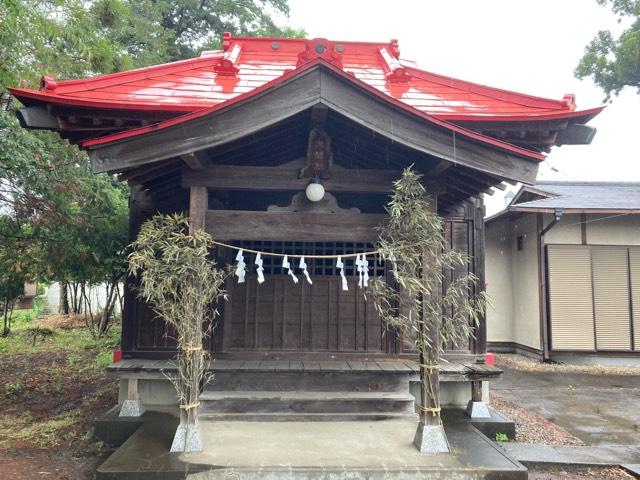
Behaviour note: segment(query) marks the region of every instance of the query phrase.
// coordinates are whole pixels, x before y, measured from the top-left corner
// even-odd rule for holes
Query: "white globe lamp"
[[[305,192],[306,196],[310,202],[317,202],[323,199],[325,194],[325,190],[323,186],[320,182],[319,178],[314,177],[311,181],[307,186]]]

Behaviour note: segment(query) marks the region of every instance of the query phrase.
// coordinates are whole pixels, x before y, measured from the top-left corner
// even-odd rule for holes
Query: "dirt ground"
[[[110,452],[100,444],[92,441],[92,425],[94,419],[116,403],[116,390],[114,382],[105,376],[102,357],[109,354],[105,340],[94,341],[88,333],[67,327],[63,330],[56,330],[52,337],[33,343],[18,330],[11,338],[2,338],[0,361],[0,479],[23,479],[82,480],[92,479],[96,468]],[[68,345],[68,348],[58,348],[61,344]],[[28,353],[14,354],[15,350]]]

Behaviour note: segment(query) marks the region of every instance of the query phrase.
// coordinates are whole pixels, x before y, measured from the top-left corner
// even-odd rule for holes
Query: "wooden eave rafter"
[[[413,115],[387,102],[381,101],[369,92],[340,77],[321,65],[317,65],[271,88],[244,100],[176,125],[106,144],[90,146],[93,169],[98,172],[128,169],[220,146],[250,135],[317,105],[322,104],[359,125],[416,151],[496,177],[533,184],[537,173],[537,163],[496,147],[459,135],[436,124],[430,124],[417,115]]]

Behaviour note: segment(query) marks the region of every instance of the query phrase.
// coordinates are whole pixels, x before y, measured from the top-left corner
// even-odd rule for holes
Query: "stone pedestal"
[[[199,452],[203,450],[203,447],[199,423],[191,424],[181,422],[178,426],[172,442],[170,452],[186,453],[195,452]]]
[[[488,407],[486,403],[482,401],[474,401],[472,400],[468,402],[466,413],[471,418],[491,418],[491,414]]]
[[[139,417],[143,415],[145,411],[145,409],[139,396],[138,389],[138,379],[134,378],[130,378],[128,381],[127,400],[124,401],[120,410],[119,417]]]
[[[414,444],[419,451],[423,453],[449,453],[449,448],[444,429],[442,425],[426,425],[421,422],[418,425],[414,439]]]

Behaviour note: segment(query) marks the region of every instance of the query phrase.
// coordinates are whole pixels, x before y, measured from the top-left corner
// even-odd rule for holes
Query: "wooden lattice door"
[[[358,286],[358,276],[354,266],[354,259],[343,258],[349,291],[342,291],[340,274],[336,268],[334,259],[305,259],[313,284],[308,283],[297,267],[299,259],[290,258],[300,282],[294,283],[282,266],[282,258],[264,256],[265,283],[258,284],[253,263],[255,256],[247,253],[245,260],[250,268],[245,283],[239,284],[235,278],[228,280],[229,299],[225,307],[224,332],[224,350],[229,351],[343,352],[368,352],[375,353],[388,352],[387,336],[372,303]],[[235,242],[240,247],[266,252],[285,253],[289,255],[333,255],[371,250],[373,245],[362,243],[336,242],[249,242]],[[376,257],[370,256],[370,276],[384,275],[384,264]],[[225,255],[227,259],[232,258],[234,253],[229,251]]]

